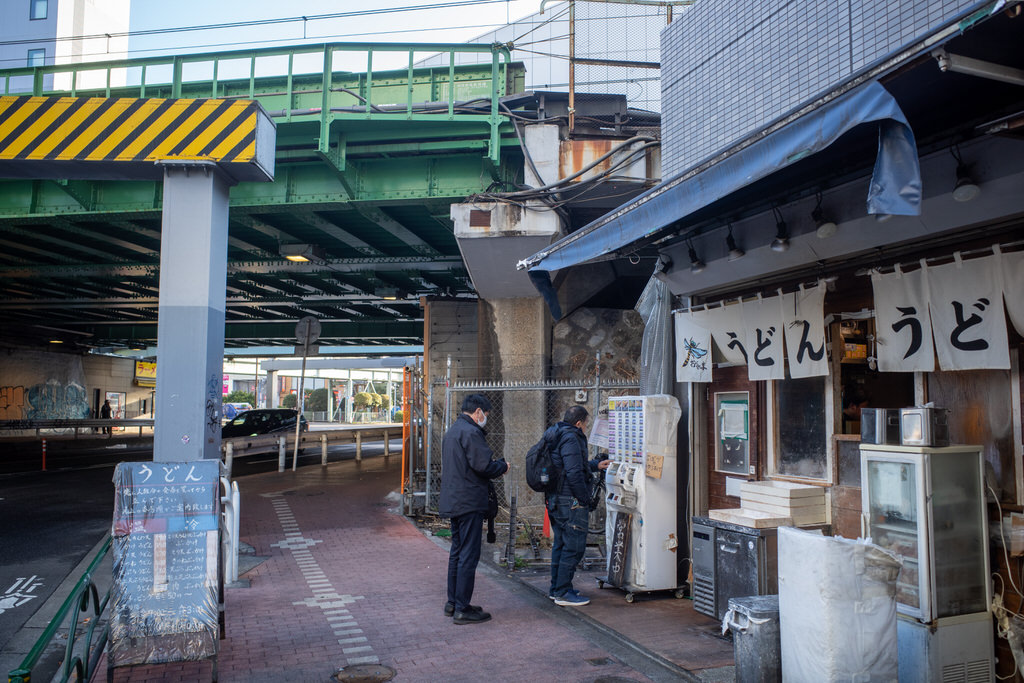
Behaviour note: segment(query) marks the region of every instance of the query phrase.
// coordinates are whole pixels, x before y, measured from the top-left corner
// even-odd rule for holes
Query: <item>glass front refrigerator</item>
[[[896,587],[898,618],[899,681],[994,681],[993,625],[989,610],[991,597],[984,470],[981,446],[928,447],[861,444],[862,493],[862,533],[878,545],[898,555],[903,563]]]

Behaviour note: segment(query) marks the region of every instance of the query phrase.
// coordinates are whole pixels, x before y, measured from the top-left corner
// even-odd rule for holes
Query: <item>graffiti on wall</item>
[[[62,384],[56,379],[26,387],[20,386],[10,386],[0,387],[0,419],[9,420],[30,419],[84,419],[91,416],[84,387],[74,382]]]

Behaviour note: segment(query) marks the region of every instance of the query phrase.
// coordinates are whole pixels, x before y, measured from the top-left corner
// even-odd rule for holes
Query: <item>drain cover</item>
[[[375,683],[391,680],[396,674],[395,670],[387,666],[376,664],[357,664],[345,667],[335,673],[332,679],[336,681],[350,683]]]

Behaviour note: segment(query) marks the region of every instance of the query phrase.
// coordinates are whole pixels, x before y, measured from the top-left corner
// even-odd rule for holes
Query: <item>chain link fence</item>
[[[572,79],[577,107],[586,102],[589,96],[608,93],[624,94],[631,108],[659,112],[661,108],[660,33],[668,23],[673,11],[677,13],[685,9],[683,5],[673,7],[669,5],[631,4],[624,2],[590,2],[579,0],[573,4],[571,30],[573,41],[571,59]]]
[[[538,441],[546,428],[562,419],[566,410],[573,405],[584,405],[593,416],[606,409],[609,397],[638,394],[639,387],[635,382],[603,381],[598,377],[591,381],[564,381],[529,383],[459,382],[455,383],[435,382],[428,394],[426,509],[427,514],[437,514],[441,482],[441,445],[444,432],[459,415],[463,399],[470,394],[482,394],[490,400],[492,408],[487,421],[486,438],[496,457],[502,457],[511,464],[510,473],[495,481],[499,507],[496,524],[507,529],[514,515],[516,526],[514,544],[500,533],[498,543],[506,543],[506,556],[513,554],[516,547],[532,546],[534,556],[539,558],[541,549],[550,545],[541,538],[544,519],[544,495],[529,488],[525,479],[525,458],[527,450]],[[603,533],[604,498],[592,516],[591,529],[596,533]],[[590,446],[590,458],[598,454],[596,446]]]

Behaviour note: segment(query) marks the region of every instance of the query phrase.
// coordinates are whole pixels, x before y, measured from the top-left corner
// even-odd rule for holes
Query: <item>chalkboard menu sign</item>
[[[113,582],[109,657],[112,666],[195,660],[216,656],[219,631],[219,483],[221,464],[217,459],[185,462],[146,462],[120,463],[114,472],[115,502],[113,525]]]
[[[612,544],[608,554],[608,574],[607,583],[617,587],[624,587],[628,578],[627,573],[630,556],[631,530],[632,514],[620,512],[616,512],[614,518]]]

